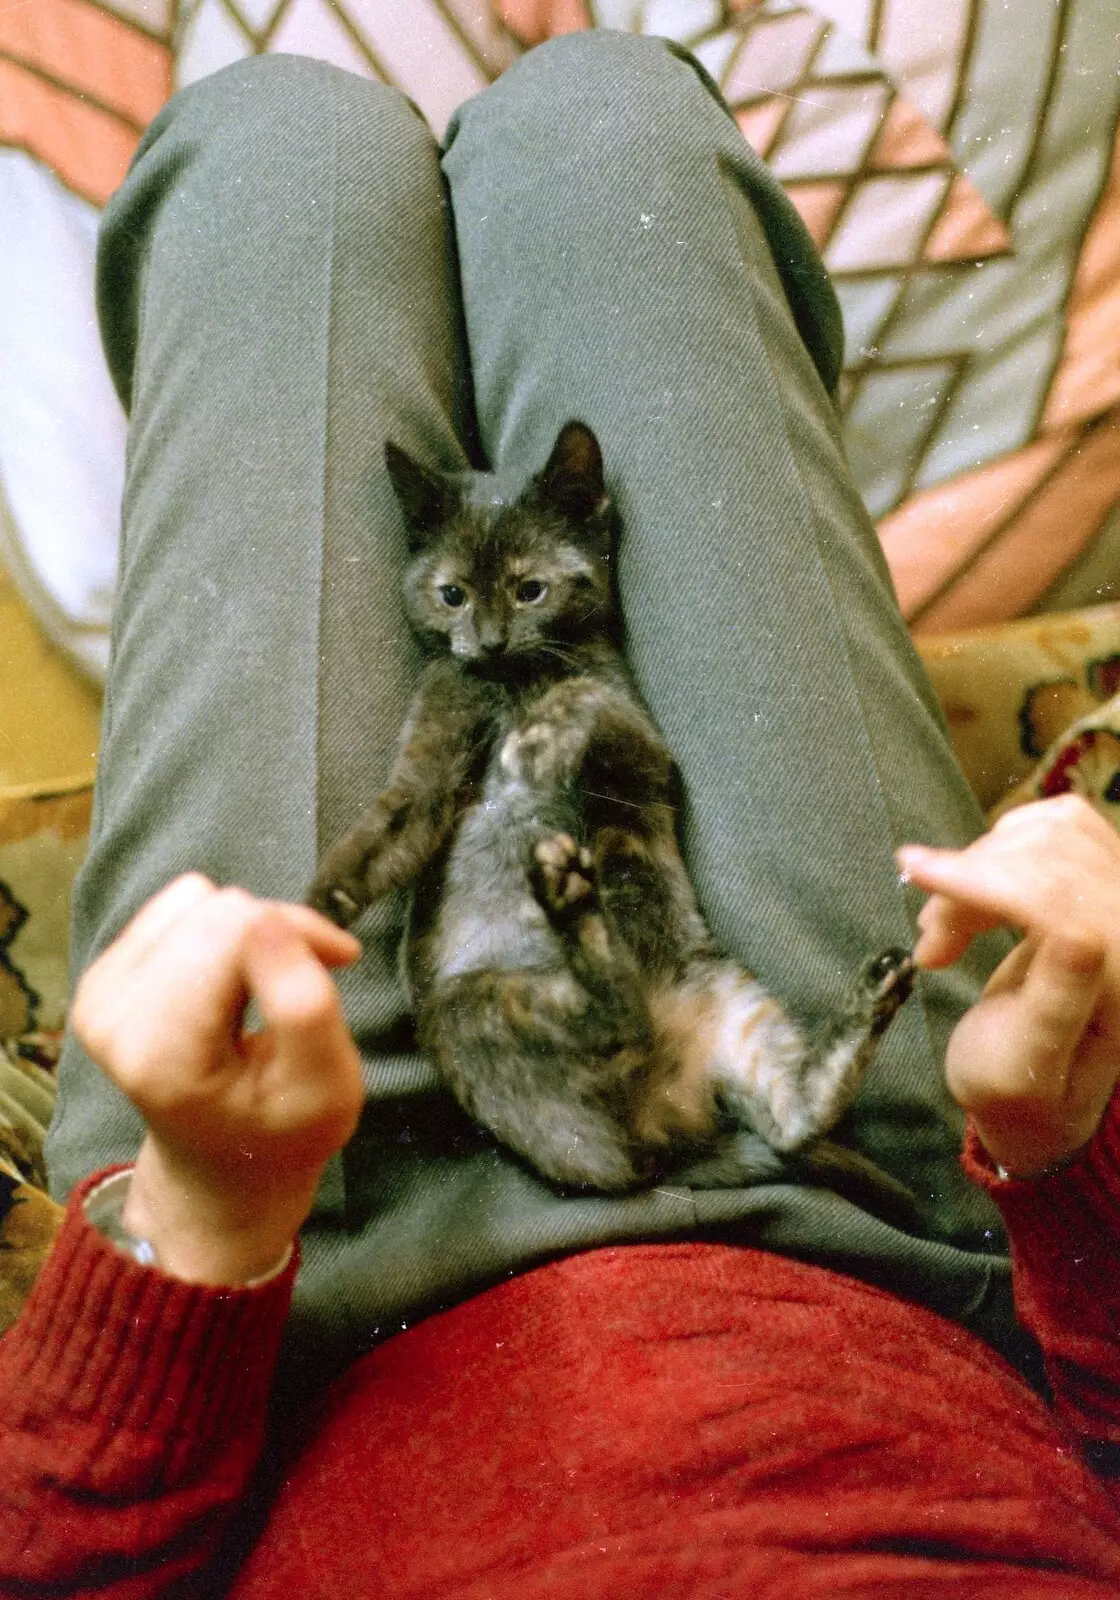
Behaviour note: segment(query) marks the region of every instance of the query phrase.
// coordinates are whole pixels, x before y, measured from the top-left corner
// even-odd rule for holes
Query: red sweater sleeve
[[[1030,1180],[1000,1179],[974,1133],[970,1132],[963,1157],[970,1176],[988,1191],[1001,1210],[1009,1231],[1016,1307],[1020,1320],[1040,1342],[1057,1413],[1079,1442],[1086,1461],[1110,1484],[1114,1500],[1120,1507],[1120,1098],[1116,1095],[1096,1136],[1071,1164],[1046,1177]]]
[[[263,1441],[268,1395],[296,1267],[253,1289],[219,1288],[181,1283],[133,1262],[102,1237],[84,1217],[83,1201],[95,1178],[74,1193],[58,1239],[18,1321],[0,1342],[0,1598],[66,1594],[74,1600],[147,1600],[204,1571],[259,1459]]]

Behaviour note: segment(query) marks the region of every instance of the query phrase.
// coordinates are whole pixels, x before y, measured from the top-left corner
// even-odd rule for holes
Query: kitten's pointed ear
[[[609,503],[604,486],[602,456],[595,434],[582,422],[571,420],[562,428],[546,465],[536,481],[539,498],[574,522],[583,522],[606,511]]]
[[[423,537],[445,521],[454,507],[456,490],[440,472],[425,467],[392,441],[387,441],[384,453],[385,463],[411,534]]]

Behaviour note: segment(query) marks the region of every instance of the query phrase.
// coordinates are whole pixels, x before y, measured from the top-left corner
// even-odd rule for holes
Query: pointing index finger
[[[319,959],[329,966],[343,966],[351,964],[361,956],[362,946],[356,937],[318,912],[299,904],[269,900],[266,905],[281,916],[291,930],[307,941]]]
[[[1029,899],[1022,886],[1021,873],[1008,873],[1005,862],[987,857],[975,845],[964,851],[952,851],[917,845],[902,846],[895,855],[903,877],[931,895],[917,916],[919,935],[913,957],[924,968],[946,967],[961,957],[973,939],[1002,925],[1023,929],[1030,923]]]

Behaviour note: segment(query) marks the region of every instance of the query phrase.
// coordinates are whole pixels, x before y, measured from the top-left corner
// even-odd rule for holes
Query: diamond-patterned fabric
[[[508,36],[498,27],[488,6],[457,0],[332,0],[184,0],[175,33],[176,82],[180,87],[235,59],[255,52],[282,51],[314,56],[404,88],[436,130],[442,132],[454,108],[496,76],[515,54]]]
[[[852,468],[880,529],[905,612],[919,632],[956,627],[1120,593],[1120,461],[1116,455],[1120,417],[1120,59],[1112,0],[1073,0],[1062,8],[1021,0],[902,0],[598,0],[597,22],[676,37],[693,49],[718,82],[749,141],[775,165],[837,280],[848,332],[841,406]],[[520,47],[484,0],[134,0],[36,0],[0,11],[0,140],[32,151],[79,194],[100,203],[117,183],[141,129],[168,92],[249,53],[278,50],[306,53],[401,86],[441,131],[455,105],[496,77]],[[534,0],[500,0],[504,15],[538,29],[549,8]]]
[[[694,6],[657,0],[657,25],[692,48],[717,79],[746,136],[781,175],[833,274],[846,316],[847,342],[842,404],[846,442],[857,480],[880,529],[904,609],[918,631],[929,632],[1018,616],[1042,605],[1074,605],[1120,593],[1120,447],[1116,432],[1120,394],[1120,45],[1109,0],[1085,0],[1061,9],[1015,0],[815,0],[810,6],[775,0],[720,7],[718,16],[698,23]],[[599,11],[649,31],[651,8],[600,2]]]
[[[0,143],[22,147],[42,158],[76,193],[102,203],[120,181],[141,131],[167,96],[171,81],[169,40],[164,29],[142,26],[109,8],[82,0],[32,0],[31,4],[0,7]]]

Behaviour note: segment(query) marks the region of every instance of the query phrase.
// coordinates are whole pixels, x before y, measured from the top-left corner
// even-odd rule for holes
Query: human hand
[[[353,1133],[363,1100],[359,1063],[328,968],[350,964],[361,952],[356,940],[309,909],[255,898],[240,889],[218,888],[198,873],[176,879],[147,903],[83,976],[73,1000],[72,1023],[76,1037],[111,1080],[132,1100],[148,1125],[122,1220],[129,1231],[152,1240],[165,1271],[192,1281],[240,1283],[274,1267],[307,1215],[324,1163]],[[264,1025],[255,1032],[243,1031],[243,1011],[250,998],[256,1001]]]
[[[1018,808],[1002,816],[991,831],[960,852],[907,844],[896,856],[904,875],[931,895],[918,917],[920,936],[913,955],[922,968],[946,967],[961,956],[975,936],[1004,924],[1017,929],[1024,937],[992,975],[979,1001],[965,1014],[952,1035],[945,1064],[951,1094],[971,1116],[982,1143],[998,1166],[1019,1176],[1035,1175],[1073,1156],[1096,1132],[1120,1075],[1120,836],[1080,797],[1067,796]]]
[[[528,46],[536,45],[549,38],[591,27],[591,19],[585,0],[495,0],[494,11],[519,41]]]

